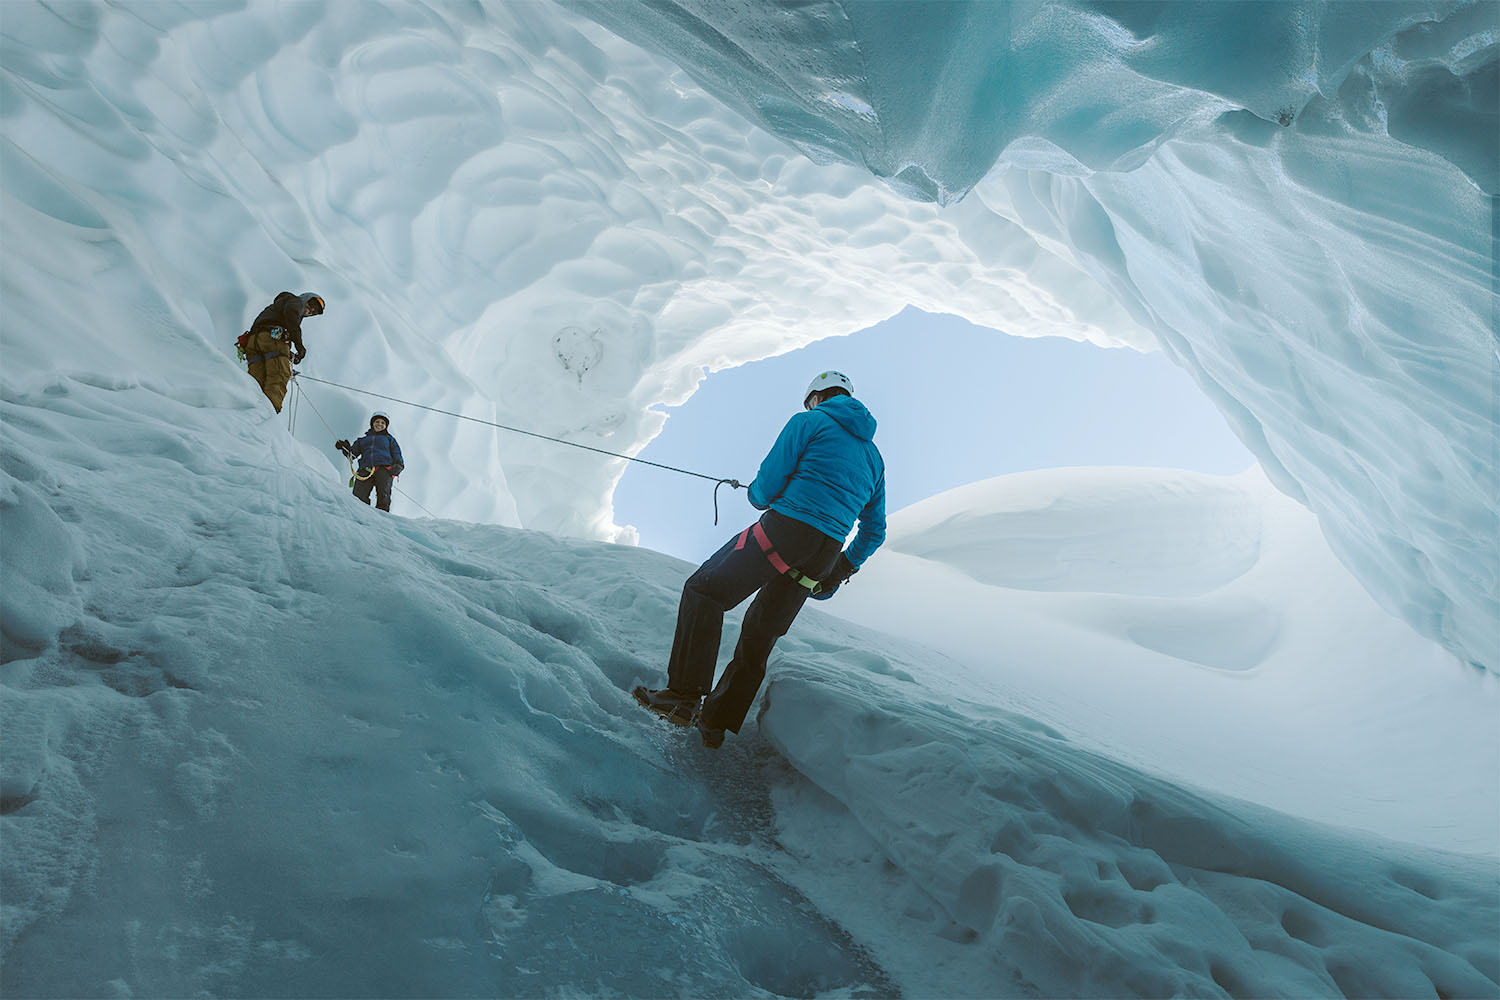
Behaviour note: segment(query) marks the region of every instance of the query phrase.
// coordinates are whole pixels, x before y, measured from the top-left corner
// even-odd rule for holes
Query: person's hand
[[[340,439],[335,442],[336,448],[347,455],[351,452],[352,446],[348,440]]]
[[[849,560],[845,554],[841,553],[834,567],[820,582],[819,589],[826,592],[831,591],[842,585],[854,574],[858,571]]]
[[[295,364],[300,364],[306,356],[306,350],[304,349],[296,351],[292,354],[292,362]]]
[[[392,466],[391,471],[393,477],[399,477],[404,470],[404,464],[400,463],[397,463]]]

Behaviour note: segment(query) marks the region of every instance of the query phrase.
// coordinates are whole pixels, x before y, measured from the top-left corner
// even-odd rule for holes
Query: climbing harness
[[[356,468],[353,458],[346,453],[346,458],[348,459],[351,471],[351,477],[348,484],[351,488],[358,482],[366,480],[373,476],[376,467],[368,467],[363,470]]]
[[[749,538],[753,537],[771,565],[779,573],[786,576],[815,595],[819,592],[820,581],[792,567],[776,552],[772,543],[760,522],[756,521],[739,535],[735,544],[735,552],[744,549]]]
[[[605,455],[715,482],[713,495],[714,511],[714,524],[718,525],[718,509],[717,492],[722,485],[729,485],[733,489],[743,489],[745,485],[732,478],[721,478],[613,452],[599,448],[434,407],[317,378],[294,370],[293,380],[304,379],[333,387],[382,399],[507,431],[567,445]]]

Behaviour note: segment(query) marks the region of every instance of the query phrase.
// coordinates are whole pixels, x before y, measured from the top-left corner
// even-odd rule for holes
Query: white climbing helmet
[[[385,413],[377,410],[370,418],[370,423],[373,427],[373,422],[377,419],[384,420],[388,429],[390,425],[390,417]]]
[[[804,395],[804,409],[811,409],[810,402],[812,394],[832,388],[841,388],[853,396],[854,392],[852,381],[841,372],[830,370],[819,374],[811,381]]]

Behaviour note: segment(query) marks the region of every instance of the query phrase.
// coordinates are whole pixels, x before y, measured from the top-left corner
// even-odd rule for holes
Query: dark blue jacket
[[[384,466],[390,466],[393,475],[399,475],[404,468],[404,464],[399,444],[388,432],[367,431],[365,435],[352,443],[352,450],[361,468]]]
[[[886,532],[884,461],[873,441],[877,421],[854,397],[837,395],[809,411],[796,414],[786,424],[749,487],[748,498],[757,509],[771,509],[809,525],[842,542],[858,520],[859,532],[845,554],[857,569],[882,544]]]

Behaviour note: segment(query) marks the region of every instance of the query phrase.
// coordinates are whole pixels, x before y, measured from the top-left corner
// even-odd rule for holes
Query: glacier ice
[[[998,216],[1015,221],[1048,250],[1088,272],[1197,379],[1281,487],[1317,512],[1339,554],[1383,603],[1480,665],[1500,664],[1500,366],[1494,233],[1500,152],[1500,24],[1490,3],[1336,4],[950,4],[812,3],[771,14],[692,0],[641,7],[574,0],[570,4],[686,67],[711,93],[811,155],[860,163],[910,196],[950,202],[972,192]]]
[[[809,611],[781,647],[758,719],[714,758],[632,707],[630,684],[659,679],[684,564],[650,551],[559,536],[628,540],[608,512],[619,463],[327,387],[309,386],[292,435],[232,360],[232,338],[276,290],[315,288],[331,307],[308,327],[309,375],[628,453],[712,370],[860,329],[910,303],[1016,333],[1164,350],[1192,373],[1283,490],[1311,506],[1341,558],[1385,605],[1462,655],[1495,667],[1494,121],[1494,4],[605,4],[153,1],[0,4],[0,936],[7,991],[28,995],[971,994],[1495,995],[1500,983],[1495,676],[1456,669],[1453,656],[1372,605],[1295,502],[1245,478],[1075,470],[973,485],[892,517],[893,542],[842,597],[841,611],[899,637]],[[351,502],[329,447],[379,406],[393,409],[412,501],[454,520],[389,518]]]
[[[6,4],[0,48],[0,165],[8,391],[31,389],[55,374],[119,380],[251,405],[253,390],[227,376],[232,336],[280,288],[318,288],[331,306],[311,328],[308,373],[354,387],[625,453],[640,449],[664,419],[648,407],[690,395],[703,373],[865,327],[911,303],[1020,335],[1058,335],[1165,351],[1192,374],[1280,487],[1315,510],[1336,550],[1381,603],[1476,664],[1500,665],[1496,503],[1500,448],[1495,325],[1496,29],[1493,3],[1283,4],[917,4],[817,2],[785,8],[700,3],[418,4]],[[415,501],[437,514],[628,541],[608,512],[620,462],[408,408],[394,418],[416,455],[407,484]],[[299,436],[318,442],[356,430],[375,400],[310,387]],[[174,371],[147,368],[134,337],[177,343]],[[37,297],[38,272],[71,274],[66,310]]]

